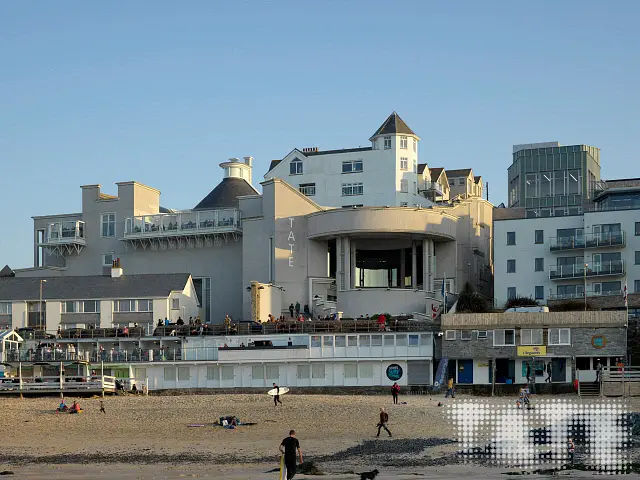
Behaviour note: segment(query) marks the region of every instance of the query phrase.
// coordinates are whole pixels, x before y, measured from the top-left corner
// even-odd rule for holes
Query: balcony
[[[622,260],[603,262],[591,264],[587,264],[585,269],[585,264],[581,264],[563,265],[559,266],[553,265],[550,268],[549,279],[554,280],[589,277],[619,276],[625,274],[625,262]]]
[[[78,254],[86,244],[86,240],[84,235],[85,229],[85,223],[82,221],[71,220],[69,221],[61,221],[48,224],[43,241],[38,243],[38,246],[42,246],[49,253],[58,256],[70,255],[74,253]]]
[[[587,249],[595,248],[616,247],[624,247],[626,243],[625,231],[613,234],[603,234],[605,233],[577,235],[570,237],[552,237],[550,240],[550,250],[551,252]]]
[[[438,182],[434,182],[426,181],[425,183],[423,192],[427,193],[428,194],[434,194],[437,196],[443,196],[443,190],[442,186]]]
[[[240,210],[236,209],[220,209],[218,210],[210,210],[188,211],[174,213],[138,216],[127,218],[125,224],[125,231],[122,240],[135,249],[139,248],[156,250],[161,249],[186,248],[219,246],[232,240],[238,242],[242,231]]]
[[[623,294],[622,290],[613,290],[601,291],[587,290],[587,298],[592,298],[617,296],[622,298]],[[584,299],[584,295],[583,291],[573,293],[555,294],[551,294],[548,296],[548,300],[580,300]]]

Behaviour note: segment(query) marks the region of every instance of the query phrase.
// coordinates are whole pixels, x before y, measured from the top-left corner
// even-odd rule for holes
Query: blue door
[[[463,384],[473,384],[473,360],[458,360],[458,382],[456,383]]]

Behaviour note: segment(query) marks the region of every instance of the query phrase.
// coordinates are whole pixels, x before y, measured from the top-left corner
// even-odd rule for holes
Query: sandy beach
[[[316,462],[328,475],[322,478],[360,478],[353,473],[378,468],[381,472],[378,480],[388,478],[422,478],[453,478],[479,471],[465,466],[451,466],[457,446],[449,441],[456,437],[445,417],[445,408],[436,406],[443,396],[401,396],[401,405],[393,405],[390,396],[343,395],[339,396],[289,394],[283,397],[284,406],[274,408],[271,398],[266,395],[222,395],[188,396],[121,396],[104,398],[106,414],[99,413],[99,398],[78,398],[84,411],[81,415],[54,414],[58,398],[0,398],[3,414],[3,435],[0,444],[0,470],[14,471],[14,478],[200,478],[259,479],[277,478],[277,474],[268,472],[279,464],[278,446],[291,428],[296,430],[305,458]],[[391,440],[383,433],[377,440],[375,427],[380,407],[385,407],[390,415],[389,426],[394,436]],[[235,415],[243,421],[257,424],[232,430],[213,425],[224,415]],[[499,471],[485,469],[486,477],[501,476]],[[75,399],[66,398],[68,405]],[[497,399],[508,403],[512,399]]]

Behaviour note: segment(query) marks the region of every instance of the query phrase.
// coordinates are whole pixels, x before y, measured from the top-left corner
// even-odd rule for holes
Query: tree
[[[487,302],[481,295],[474,291],[471,285],[467,282],[459,295],[456,308],[456,312],[461,313],[486,313],[489,311]]]
[[[530,297],[526,297],[518,296],[519,297],[514,297],[507,300],[505,304],[504,309],[506,310],[510,308],[521,307],[530,307],[539,306],[537,301]]]

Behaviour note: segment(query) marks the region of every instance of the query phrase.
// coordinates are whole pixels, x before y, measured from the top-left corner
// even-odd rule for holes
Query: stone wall
[[[442,316],[442,330],[458,330],[504,328],[522,327],[526,328],[557,327],[622,327],[627,324],[626,312],[622,311],[572,311],[568,312],[516,312],[494,313],[464,314],[446,314]]]

